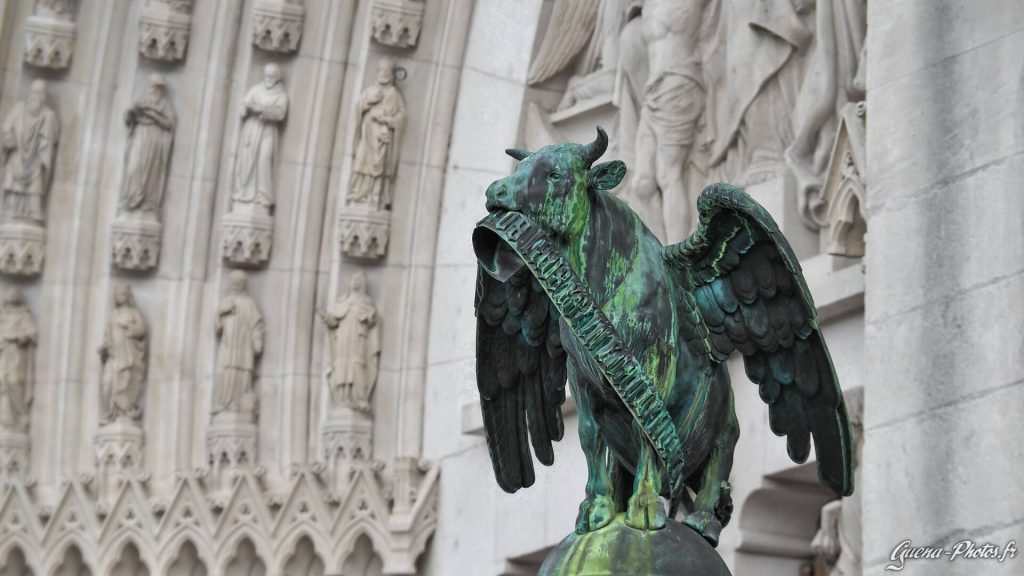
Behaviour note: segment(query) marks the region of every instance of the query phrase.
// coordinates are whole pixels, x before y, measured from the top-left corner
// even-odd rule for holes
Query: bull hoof
[[[613,499],[609,496],[596,495],[585,499],[580,505],[575,530],[577,534],[583,534],[597,530],[609,524],[615,516],[615,505]]]
[[[722,524],[716,516],[712,512],[704,511],[695,511],[684,518],[683,523],[691,527],[705,538],[713,547],[717,547],[722,527]]]
[[[626,526],[642,530],[657,530],[666,527],[667,516],[663,505],[659,496],[652,492],[641,492],[633,495],[628,503],[625,519]]]

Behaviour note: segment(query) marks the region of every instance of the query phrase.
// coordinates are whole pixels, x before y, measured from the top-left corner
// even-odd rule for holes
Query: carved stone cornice
[[[416,46],[421,31],[424,8],[424,3],[416,0],[374,0],[371,10],[371,20],[373,37],[377,42],[389,46],[401,48],[410,48]]]
[[[298,50],[302,35],[305,12],[305,8],[299,3],[293,0],[258,0],[253,7],[253,44],[263,50],[282,53],[292,53]]]
[[[381,259],[386,255],[387,251],[390,229],[391,212],[386,210],[377,210],[361,204],[353,204],[340,208],[338,220],[340,249],[346,256],[368,259]]]
[[[46,248],[46,232],[42,227],[32,223],[19,221],[0,224],[0,273],[15,276],[37,276],[42,272]]]
[[[189,39],[191,20],[192,0],[150,0],[141,13],[139,24],[139,53],[148,58],[170,62],[184,61]]]

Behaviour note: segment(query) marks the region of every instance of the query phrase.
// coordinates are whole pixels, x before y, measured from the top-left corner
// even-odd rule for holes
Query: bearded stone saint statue
[[[117,285],[114,295],[114,308],[109,319],[103,343],[98,351],[102,362],[101,405],[103,423],[110,423],[120,420],[136,421],[143,415],[140,403],[146,375],[148,344],[148,329],[144,318],[136,306],[131,288],[126,285]]]
[[[380,324],[377,308],[367,293],[365,274],[358,272],[352,276],[349,294],[329,310],[319,309],[318,314],[332,334],[330,351],[331,367],[328,376],[333,407],[345,406],[367,414],[371,412],[371,401],[378,374],[378,366],[381,349]]]
[[[141,213],[157,217],[166,183],[176,122],[175,115],[167,95],[166,81],[161,74],[153,74],[150,78],[147,93],[133,104],[125,114],[125,122],[129,130],[128,143],[125,154],[125,170],[119,202],[120,212]]]
[[[243,100],[241,114],[243,121],[234,170],[234,185],[232,195],[232,211],[241,206],[247,206],[253,213],[268,214],[275,201],[273,185],[273,167],[280,127],[287,114],[288,96],[282,83],[281,69],[275,64],[267,64],[264,69],[262,81],[250,89]]]
[[[60,127],[56,113],[46,105],[46,83],[37,79],[32,84],[30,94],[26,101],[16,104],[4,121],[0,134],[0,163],[3,167],[2,180],[2,205],[0,209],[0,220],[9,221],[19,220],[42,223],[44,200],[52,178]]]
[[[356,153],[347,201],[351,204],[367,204],[376,209],[389,210],[392,203],[392,186],[398,163],[398,154],[406,116],[405,100],[394,85],[395,63],[389,58],[382,58],[378,65],[377,83],[363,92],[357,103],[358,123],[356,128],[357,136]]]
[[[26,306],[22,292],[16,288],[6,290],[0,310],[0,428],[20,432],[27,431],[29,419],[29,410],[33,399],[34,371],[34,352],[38,335],[37,328],[30,312]]]
[[[216,415],[222,413],[234,413],[254,418],[257,410],[257,397],[254,387],[254,370],[257,358],[262,354],[264,343],[264,327],[263,318],[257,303],[247,292],[248,282],[246,274],[238,269],[230,273],[231,293],[221,301],[216,320],[216,333],[219,339],[216,379],[214,391],[212,413]]]

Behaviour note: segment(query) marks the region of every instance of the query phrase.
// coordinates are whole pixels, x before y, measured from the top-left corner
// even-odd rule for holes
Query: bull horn
[[[596,140],[582,147],[582,156],[588,166],[591,165],[603,155],[607,149],[609,143],[607,134],[603,128],[599,126],[597,128],[597,136]]]
[[[522,161],[533,153],[524,149],[519,149],[511,148],[505,150],[505,153],[518,161]]]

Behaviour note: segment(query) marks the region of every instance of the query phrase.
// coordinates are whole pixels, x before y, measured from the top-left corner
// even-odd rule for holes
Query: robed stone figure
[[[222,300],[217,313],[216,332],[219,339],[216,380],[214,391],[212,413],[216,415],[222,412],[240,414],[250,417],[256,416],[257,398],[254,386],[254,371],[257,358],[262,354],[264,343],[264,324],[262,315],[256,302],[248,293],[247,275],[239,269],[230,274],[231,293]]]
[[[26,101],[17,103],[5,119],[0,134],[0,160],[3,168],[2,179],[2,205],[0,209],[0,220],[10,221],[19,220],[42,223],[44,219],[44,201],[52,178],[60,129],[56,113],[46,105],[46,85],[42,80],[35,80],[31,86],[31,91]]]
[[[142,411],[140,402],[146,375],[148,343],[148,330],[144,317],[135,305],[133,294],[129,286],[120,285],[115,288],[114,308],[108,321],[103,343],[99,350],[102,365],[101,406],[103,422],[110,423],[119,420],[136,420],[141,417]]]
[[[328,310],[318,309],[319,316],[332,333],[330,354],[331,364],[328,376],[333,407],[345,406],[364,413],[370,413],[372,396],[377,379],[381,346],[380,325],[378,311],[367,292],[365,275],[357,272],[351,279],[349,294]]]
[[[286,117],[288,106],[288,97],[283,85],[280,68],[274,64],[267,64],[264,69],[263,80],[249,90],[242,102],[242,126],[234,170],[234,185],[232,195],[232,210],[245,206],[252,212],[268,214],[275,201],[273,185],[273,166],[276,153],[280,124]]]
[[[127,212],[148,214],[156,218],[160,207],[166,183],[176,121],[167,92],[166,81],[161,74],[152,74],[146,94],[132,105],[125,114],[125,122],[129,130],[128,142],[125,154],[124,177],[118,207],[123,214]]]
[[[348,203],[368,204],[375,209],[390,209],[392,202],[392,185],[398,162],[398,153],[406,116],[405,102],[401,94],[394,85],[395,65],[391,58],[382,58],[379,63],[376,84],[364,91],[357,103],[357,140],[355,157],[348,195]]]
[[[0,427],[8,430],[21,432],[28,430],[29,412],[33,397],[34,373],[34,354],[38,336],[37,327],[25,303],[23,294],[19,289],[11,288],[5,292],[0,309]]]

